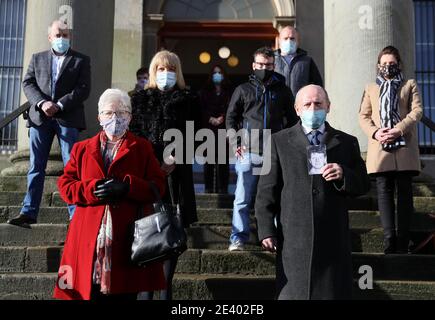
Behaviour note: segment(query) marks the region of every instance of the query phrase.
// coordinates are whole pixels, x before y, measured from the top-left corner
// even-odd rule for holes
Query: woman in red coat
[[[163,195],[165,177],[155,156],[151,145],[148,141],[127,131],[131,116],[130,99],[126,93],[117,89],[108,89],[101,96],[98,104],[99,110],[99,121],[104,130],[92,138],[75,144],[72,150],[70,159],[58,181],[59,191],[65,202],[77,204],[77,208],[69,227],[54,293],[54,298],[65,299],[135,299],[138,292],[165,289],[165,281],[162,264],[158,263],[142,268],[136,266],[130,261],[133,223],[137,218],[138,208],[151,203],[155,200],[149,184],[152,180]]]

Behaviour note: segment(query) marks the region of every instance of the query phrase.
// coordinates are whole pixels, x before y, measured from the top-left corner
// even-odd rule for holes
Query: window
[[[0,118],[3,118],[13,110],[19,107],[21,87],[21,81],[23,57],[24,39],[25,17],[26,0],[0,0]],[[17,146],[17,127],[18,119],[6,126],[1,132],[0,149],[0,153],[9,153],[15,151]]]
[[[416,79],[418,83],[424,109],[424,115],[435,121],[435,30],[435,0],[414,0],[415,14],[416,64]],[[422,152],[434,151],[435,145],[435,133],[425,126],[420,122],[418,126],[418,130],[419,142]]]

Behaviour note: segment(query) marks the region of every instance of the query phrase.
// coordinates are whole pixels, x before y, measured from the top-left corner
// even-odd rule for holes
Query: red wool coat
[[[61,197],[68,203],[72,203],[77,205],[74,216],[70,224],[66,239],[62,258],[54,293],[54,297],[60,299],[90,299],[93,267],[96,247],[96,241],[105,207],[93,193],[97,181],[104,178],[116,178],[130,183],[129,192],[125,199],[111,206],[113,233],[111,284],[111,293],[116,294],[165,289],[165,281],[162,263],[158,263],[142,268],[137,267],[130,262],[133,223],[137,218],[137,209],[139,204],[152,203],[155,199],[147,181],[153,180],[163,195],[165,177],[153,152],[152,146],[147,140],[137,137],[131,133],[127,133],[126,139],[121,146],[116,157],[105,175],[101,152],[99,135],[75,144],[72,150],[70,160],[64,170],[64,174],[58,179],[58,186]]]

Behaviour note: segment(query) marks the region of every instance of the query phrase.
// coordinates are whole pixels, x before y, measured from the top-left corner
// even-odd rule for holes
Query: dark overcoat
[[[193,223],[197,221],[196,200],[194,191],[193,172],[192,165],[187,162],[192,160],[189,156],[187,145],[193,147],[194,141],[189,140],[187,121],[192,121],[197,128],[199,125],[199,114],[197,96],[187,89],[182,90],[175,86],[174,90],[162,91],[156,88],[150,88],[140,91],[133,95],[132,100],[132,120],[130,124],[130,129],[134,134],[147,139],[152,143],[155,155],[160,162],[163,163],[163,150],[171,143],[163,140],[164,133],[168,130],[173,129],[178,129],[183,135],[183,154],[185,162],[176,164],[175,168],[167,178],[166,193],[163,199],[166,203],[172,201],[179,206],[184,226],[188,227]]]
[[[348,201],[349,197],[362,195],[368,191],[370,185],[364,162],[361,157],[357,139],[326,124],[325,142],[327,149],[327,163],[339,163],[343,169],[344,183],[328,182],[319,175],[308,175],[307,153],[306,148],[310,144],[299,123],[291,128],[283,130],[273,135],[271,141],[271,157],[265,157],[265,162],[270,161],[271,169],[269,174],[260,176],[255,209],[260,240],[269,237],[278,237],[277,252],[276,281],[278,299],[350,299],[352,286],[351,248],[348,213]],[[277,220],[277,228],[274,223],[275,215]]]

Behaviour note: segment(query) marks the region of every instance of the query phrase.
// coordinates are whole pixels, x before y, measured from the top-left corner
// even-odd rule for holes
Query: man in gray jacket
[[[323,87],[323,82],[319,71],[313,59],[307,55],[307,52],[299,48],[300,40],[300,36],[298,31],[294,27],[286,26],[281,31],[279,37],[279,44],[280,48],[275,52],[275,72],[282,74],[285,78],[287,87],[291,89],[293,96],[296,96],[297,92],[303,87],[310,84],[315,84]]]
[[[60,21],[54,21],[49,28],[48,39],[51,45],[50,50],[34,54],[23,81],[23,90],[31,106],[27,116],[29,132],[30,165],[27,177],[27,191],[20,214],[14,218],[9,220],[9,224],[25,227],[36,222],[43,191],[46,167],[51,146],[56,134],[58,138],[64,164],[68,162],[73,145],[78,139],[79,130],[86,128],[83,102],[88,98],[90,91],[91,74],[89,57],[88,57],[70,49],[70,33],[67,25]],[[68,206],[70,217],[72,217],[75,207],[72,205]]]

